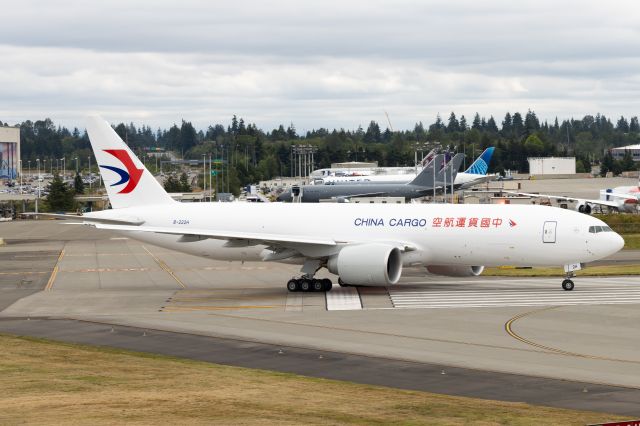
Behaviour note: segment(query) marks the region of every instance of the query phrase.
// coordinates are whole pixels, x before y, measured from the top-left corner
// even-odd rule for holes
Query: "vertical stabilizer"
[[[139,206],[145,206],[163,204],[170,204],[175,202],[117,134],[108,123],[101,118],[96,116],[87,117],[87,130],[92,148],[111,204],[114,209]]]
[[[419,174],[411,181],[407,185],[412,185],[424,187],[434,187],[434,168],[436,168],[436,175],[440,168],[444,160],[444,155],[439,154],[435,156],[427,166],[423,168]]]
[[[489,164],[495,149],[495,147],[487,147],[483,152],[469,167],[464,173],[479,175],[486,175],[488,171]]]
[[[464,154],[458,153],[445,165],[443,171],[442,169],[443,174],[446,174],[446,179],[445,181],[449,187],[451,183],[455,181],[455,178],[462,163],[464,159]]]

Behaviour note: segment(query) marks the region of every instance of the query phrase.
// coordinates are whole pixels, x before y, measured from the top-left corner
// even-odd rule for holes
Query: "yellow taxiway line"
[[[187,287],[186,286],[173,272],[166,263],[161,260],[157,257],[143,245],[142,247],[154,260],[157,264],[175,280],[183,289]]]
[[[544,345],[525,338],[520,335],[513,330],[513,325],[519,320],[528,316],[550,310],[559,308],[559,306],[553,306],[526,312],[519,314],[508,320],[505,324],[505,330],[510,336],[519,341],[528,345],[556,354],[595,360],[611,361],[636,364],[640,364],[640,361],[636,360],[630,360],[613,358],[601,356],[572,352]]]
[[[57,260],[51,275],[44,289],[46,291],[51,291],[55,281],[59,268],[59,263],[64,256],[65,252],[65,249],[63,248],[60,253]]]
[[[166,312],[195,311],[206,311],[213,310],[211,311],[222,310],[232,310],[255,309],[269,309],[280,308],[285,307],[282,305],[239,305],[235,306],[169,306],[162,309],[162,311]]]

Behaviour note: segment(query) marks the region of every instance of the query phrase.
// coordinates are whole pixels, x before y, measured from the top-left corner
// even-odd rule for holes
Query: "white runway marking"
[[[326,305],[328,311],[337,310],[358,310],[362,309],[362,303],[358,292],[355,287],[340,287],[334,286],[332,290],[326,293]]]
[[[403,287],[389,288],[390,297],[394,308],[458,308],[481,307],[587,305],[636,304],[640,304],[640,283],[637,284],[622,280],[597,278],[578,280],[574,291],[564,291],[557,287],[549,286],[546,281],[526,282],[526,288],[518,288],[516,283],[511,287],[483,289],[471,286],[467,289],[454,288],[447,290],[440,287],[436,290],[425,285],[424,289],[417,287]]]

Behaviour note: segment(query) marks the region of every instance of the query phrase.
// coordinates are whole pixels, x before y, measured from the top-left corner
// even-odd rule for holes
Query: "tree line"
[[[332,162],[357,161],[377,161],[380,166],[407,166],[413,164],[416,149],[425,150],[424,145],[439,143],[442,147],[466,153],[468,163],[488,146],[496,146],[489,172],[501,173],[507,170],[528,172],[528,157],[551,156],[576,156],[578,172],[589,172],[593,164],[604,164],[603,170],[616,173],[638,167],[633,161],[616,161],[606,155],[610,148],[640,143],[640,126],[637,116],[612,119],[601,114],[587,115],[580,119],[541,121],[534,111],[528,110],[525,114],[508,112],[498,121],[492,116],[484,117],[477,113],[471,118],[451,112],[446,120],[437,115],[432,124],[416,123],[412,129],[393,130],[373,120],[365,127],[360,126],[354,130],[319,128],[300,134],[293,123],[266,131],[234,115],[227,125],[213,124],[204,129],[196,130],[192,123],[185,120],[166,129],[152,129],[148,126],[137,127],[132,123],[119,123],[113,128],[152,171],[156,171],[155,162],[147,153],[149,148],[162,148],[186,159],[201,159],[210,154],[217,160],[218,176],[227,180],[232,192],[237,192],[240,186],[277,176],[292,176],[292,146],[298,144],[313,145],[317,150],[314,159],[316,168],[329,167]],[[35,158],[56,159],[66,157],[66,170],[73,170],[77,162],[79,168],[86,170],[90,160],[94,171],[96,167],[85,131],[57,126],[48,119],[20,123],[23,165],[30,160],[35,167]]]

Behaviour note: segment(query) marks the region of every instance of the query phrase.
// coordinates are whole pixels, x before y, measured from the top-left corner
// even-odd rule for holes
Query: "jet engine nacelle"
[[[402,269],[402,259],[400,250],[393,245],[381,243],[373,243],[343,247],[338,254],[330,258],[327,264],[329,271],[340,276],[340,278],[344,283],[352,285],[375,286],[387,286],[397,283],[401,275]]]
[[[427,266],[427,270],[432,274],[452,277],[461,277],[478,276],[484,271],[484,266],[464,266],[442,265],[431,265]]]
[[[577,204],[576,205],[576,210],[581,213],[590,214],[592,210],[591,205],[586,202],[583,200],[579,200]]]

